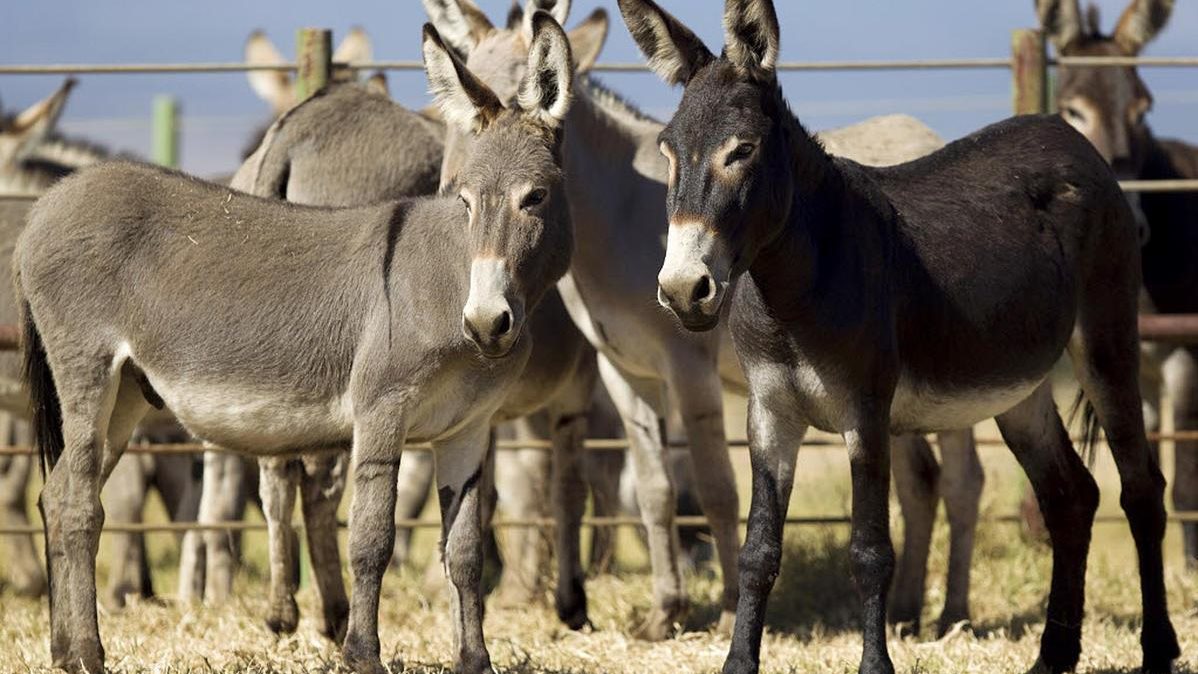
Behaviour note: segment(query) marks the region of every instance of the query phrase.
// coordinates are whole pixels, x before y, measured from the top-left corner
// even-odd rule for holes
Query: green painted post
[[[153,105],[152,132],[152,157],[154,162],[160,165],[172,168],[179,168],[179,105],[177,99],[168,95],[161,95],[154,98]]]
[[[1045,113],[1049,111],[1049,86],[1047,48],[1043,33],[1036,29],[1016,29],[1012,35],[1013,112],[1017,115]]]
[[[332,77],[332,35],[330,29],[302,28],[297,31],[296,45],[297,71],[296,86],[296,103],[301,102],[328,84]]]

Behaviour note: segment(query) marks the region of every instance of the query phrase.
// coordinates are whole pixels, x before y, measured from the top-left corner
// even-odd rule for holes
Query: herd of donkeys
[[[46,572],[29,537],[7,537],[7,570],[13,591],[49,595],[52,664],[69,671],[103,671],[94,565],[103,522],[139,521],[148,489],[158,490],[172,518],[213,523],[237,518],[255,498],[269,526],[271,630],[297,628],[295,501],[300,500],[323,634],[340,644],[348,667],[380,673],[378,591],[387,566],[406,555],[410,532],[393,525],[418,514],[433,490],[442,516],[441,568],[452,602],[458,672],[492,671],[484,636],[482,579],[496,497],[516,517],[554,516],[555,610],[572,629],[589,625],[580,530],[589,495],[597,515],[625,507],[640,512],[653,575],[653,608],[634,633],[649,640],[671,637],[688,610],[683,549],[673,518],[684,491],[707,517],[723,584],[718,630],[732,636],[724,672],[757,672],[767,597],[777,576],[797,451],[809,427],[844,436],[852,472],[851,571],[861,594],[864,673],[893,673],[886,643],[888,621],[918,635],[933,519],[943,497],[951,528],[948,585],[939,632],[969,618],[969,576],[983,477],[971,426],[992,417],[1031,482],[1055,551],[1039,667],[1070,672],[1081,653],[1085,566],[1098,491],[1053,402],[1050,370],[1068,353],[1088,417],[1104,431],[1122,483],[1121,501],[1135,540],[1143,602],[1143,671],[1167,673],[1180,653],[1167,608],[1163,554],[1165,481],[1146,431],[1159,428],[1164,390],[1176,428],[1198,428],[1198,353],[1187,347],[1139,344],[1137,313],[1198,313],[1198,194],[1175,192],[1124,195],[1117,180],[1198,178],[1198,147],[1154,138],[1145,120],[1153,99],[1134,67],[1059,66],[1055,86],[1060,114],[1014,117],[947,145],[919,121],[897,114],[814,135],[792,114],[777,77],[781,30],[772,0],[725,0],[723,51],[715,53],[654,0],[618,0],[622,19],[655,73],[685,92],[668,124],[649,117],[589,76],[606,40],[610,17],[600,8],[567,32],[569,0],[527,0],[497,26],[470,0],[424,0],[423,58],[434,106],[415,112],[392,102],[381,74],[361,81],[349,70],[302,102],[284,71],[251,71],[251,86],[276,109],[231,178],[211,182],[116,156],[53,131],[74,82],[21,113],[0,117],[0,193],[43,193],[36,203],[0,198],[0,260],[15,289],[0,295],[0,323],[19,325],[23,353],[0,355],[0,435],[41,455]],[[1134,56],[1166,26],[1174,0],[1133,0],[1110,34],[1074,0],[1036,0],[1041,25],[1060,55]],[[215,529],[183,535],[179,595],[219,603],[231,593],[238,546],[230,533]],[[745,537],[724,426],[724,392],[747,395],[752,492]],[[153,593],[142,540],[116,535],[104,602],[119,607],[128,593]],[[537,532],[514,533],[500,589],[528,597],[545,574]],[[27,524],[26,491],[36,457],[0,455],[0,501],[9,524]],[[1198,511],[1198,446],[1177,442],[1172,498],[1177,509]],[[129,442],[194,439],[211,445],[202,462],[188,455],[124,453]],[[346,593],[336,531],[341,496],[352,478],[348,553],[352,593]],[[901,557],[891,547],[888,512],[892,476],[905,524]],[[369,40],[355,29],[336,52],[336,62],[369,61]],[[584,451],[586,437],[625,434],[628,457]],[[497,437],[550,441],[551,451],[494,452]],[[261,33],[245,49],[251,64],[284,60]],[[1186,565],[1198,567],[1198,522],[1183,524]],[[683,437],[690,450],[681,462],[667,448]],[[428,442],[433,451],[404,453],[405,444]],[[938,432],[939,457],[924,437]]]

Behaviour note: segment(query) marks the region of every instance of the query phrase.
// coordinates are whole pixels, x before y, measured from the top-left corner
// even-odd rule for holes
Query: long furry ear
[[[390,98],[390,94],[388,80],[384,71],[378,71],[366,79],[364,84],[368,91]]]
[[[701,69],[715,59],[714,55],[691,30],[663,9],[653,0],[619,0],[619,6],[624,20],[633,38],[648,61],[650,67],[668,84],[686,84]]]
[[[1041,27],[1045,34],[1056,48],[1057,52],[1061,53],[1081,41],[1084,35],[1082,17],[1078,0],[1036,0],[1036,10]]]
[[[270,104],[276,115],[283,113],[295,103],[295,94],[290,75],[287,71],[267,70],[247,71],[247,78],[251,87],[260,98]],[[248,65],[278,65],[287,61],[262,30],[255,30],[248,38],[244,48],[244,60]]]
[[[432,23],[443,37],[445,43],[451,46],[462,59],[466,58],[476,45],[494,29],[488,18],[472,0],[422,0],[423,5]]]
[[[598,8],[581,23],[568,33],[568,37],[575,60],[575,66],[576,72],[583,73],[587,72],[594,66],[605,44],[610,24],[607,12],[602,8]]]
[[[495,93],[473,75],[444,41],[432,23],[424,25],[422,48],[426,72],[430,85],[430,91],[447,122],[466,132],[476,134],[481,132],[505,110]]]
[[[62,113],[69,95],[76,83],[76,79],[68,78],[52,95],[32,105],[14,117],[4,128],[0,128],[0,166],[24,159],[53,131]]]
[[[332,57],[333,62],[344,63],[362,62],[372,60],[373,56],[372,42],[362,27],[354,26],[338,46]]]
[[[522,31],[526,43],[531,45],[535,31],[533,24],[533,17],[537,11],[546,12],[556,20],[560,26],[564,26],[569,15],[572,0],[527,0],[523,16]]]
[[[1168,22],[1174,8],[1174,0],[1134,0],[1123,13],[1116,27],[1113,38],[1120,47],[1129,55],[1138,54],[1149,42],[1155,38]]]
[[[560,25],[552,16],[543,11],[536,11],[532,18],[533,36],[530,45],[526,72],[518,90],[517,101],[522,110],[550,128],[556,128],[564,121],[570,105],[574,72],[573,60],[569,39]]]
[[[724,19],[725,41],[725,53],[728,59],[739,68],[771,76],[775,73],[780,49],[780,27],[772,0],[726,0]]]
[[[521,29],[524,19],[524,10],[519,1],[520,0],[513,0],[507,14],[505,22],[505,29],[513,31]]]

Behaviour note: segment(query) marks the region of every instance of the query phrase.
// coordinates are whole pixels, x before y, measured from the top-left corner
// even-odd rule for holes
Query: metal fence
[[[1014,30],[1010,57],[937,59],[789,61],[777,64],[780,72],[935,70],[1009,70],[1012,74],[1012,109],[1015,114],[1044,113],[1051,111],[1050,68],[1064,66],[1165,68],[1198,67],[1198,57],[1048,57],[1045,37],[1037,29]],[[399,60],[338,63],[331,61],[331,30],[309,28],[297,31],[297,61],[259,66],[240,62],[109,64],[38,64],[0,65],[0,75],[100,75],[229,73],[257,71],[296,72],[300,92],[313,92],[330,81],[336,69],[395,71],[423,70],[421,61]],[[1198,315],[1156,315],[1140,317],[1141,339],[1174,343],[1198,343]],[[206,530],[265,531],[265,524],[238,522],[213,523],[177,522],[160,524],[107,524],[105,533],[177,533]],[[1198,191],[1198,180],[1131,181],[1120,182],[1125,191],[1144,192]],[[223,451],[196,443],[130,446],[129,453],[170,454],[193,454],[204,451]],[[786,525],[832,526],[850,524],[850,519],[842,516],[787,517]],[[607,63],[596,64],[591,70],[606,73],[631,73],[650,72],[644,63]],[[642,520],[632,517],[584,517],[583,526],[640,526]],[[584,444],[588,451],[622,451],[628,447],[626,440],[590,439]],[[497,527],[554,527],[552,519],[503,519],[492,523]],[[0,351],[18,349],[20,335],[16,326],[0,325]],[[502,441],[497,444],[501,451],[524,449],[551,450],[549,442]],[[1150,435],[1153,441],[1198,441],[1198,430]],[[395,525],[406,528],[437,528],[439,520],[398,520]],[[40,533],[41,527],[0,527],[0,536]],[[1025,521],[1021,514],[982,518],[985,523],[1015,523]],[[844,447],[842,441],[814,439],[806,441],[803,447]],[[29,447],[0,447],[0,457],[33,454]],[[677,526],[706,526],[705,517],[676,517]],[[1171,513],[1171,521],[1198,521],[1198,510]],[[977,438],[978,446],[1004,446],[1000,438]],[[7,194],[0,199],[36,200],[38,194]],[[1120,516],[1098,516],[1096,522],[1124,522]],[[729,441],[729,448],[746,449],[746,440]],[[413,444],[404,451],[428,451],[430,446]],[[174,130],[155,130],[155,137],[170,137]],[[167,123],[172,123],[173,115],[161,115]]]

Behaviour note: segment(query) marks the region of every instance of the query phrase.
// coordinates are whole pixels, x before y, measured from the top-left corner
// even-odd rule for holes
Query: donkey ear
[[[1148,42],[1154,39],[1167,23],[1173,10],[1174,0],[1134,0],[1123,13],[1116,27],[1113,38],[1122,49],[1130,55],[1138,54]]]
[[[455,125],[465,132],[477,134],[483,130],[499,116],[504,109],[498,97],[469,71],[453,51],[448,47],[432,24],[425,24],[422,47],[426,73],[430,83],[430,90],[447,122]]]
[[[527,0],[523,16],[522,30],[526,43],[531,45],[534,37],[533,18],[537,11],[546,12],[556,20],[560,26],[564,26],[568,17],[571,6],[571,0]]]
[[[73,78],[68,78],[55,93],[31,106],[13,118],[6,127],[0,130],[0,136],[6,141],[0,144],[0,165],[16,161],[28,156],[54,129],[63,110],[67,99],[76,82]]]
[[[610,23],[606,9],[598,8],[585,20],[569,32],[568,36],[572,52],[576,63],[575,67],[576,72],[583,73],[587,72],[593,67],[599,56],[605,43]]]
[[[530,43],[527,69],[518,91],[517,101],[521,109],[531,115],[550,128],[557,128],[564,120],[570,104],[574,74],[573,61],[569,39],[557,21],[544,11],[536,11],[532,17],[533,37]]]
[[[715,57],[696,35],[670,14],[659,7],[654,0],[618,0],[621,13],[632,36],[647,59],[650,67],[669,84],[686,84],[703,67],[713,61]]]
[[[518,30],[522,27],[524,19],[524,10],[519,1],[520,0],[512,0],[512,3],[507,14],[505,22],[505,29],[511,31]]]
[[[726,0],[724,19],[726,57],[737,67],[754,72],[774,75],[780,48],[780,28],[772,0]]]
[[[423,5],[431,21],[443,37],[445,43],[450,45],[460,57],[466,58],[481,39],[495,29],[485,15],[472,0],[422,0]]]
[[[372,60],[373,53],[371,41],[363,28],[355,25],[337,47],[333,55],[332,60],[339,63],[348,63],[368,61]]]
[[[386,74],[382,71],[378,71],[365,80],[364,84],[368,91],[384,96],[390,97],[389,85]]]
[[[1057,52],[1061,53],[1081,40],[1084,35],[1081,11],[1078,0],[1036,0],[1036,8],[1039,21],[1044,32],[1056,48]]]
[[[291,107],[295,101],[294,91],[289,73],[275,70],[256,70],[247,72],[247,78],[251,87],[260,98],[271,105],[276,114],[281,114]],[[276,65],[285,63],[285,59],[276,47],[262,31],[256,29],[248,38],[244,48],[244,59],[248,65]]]

